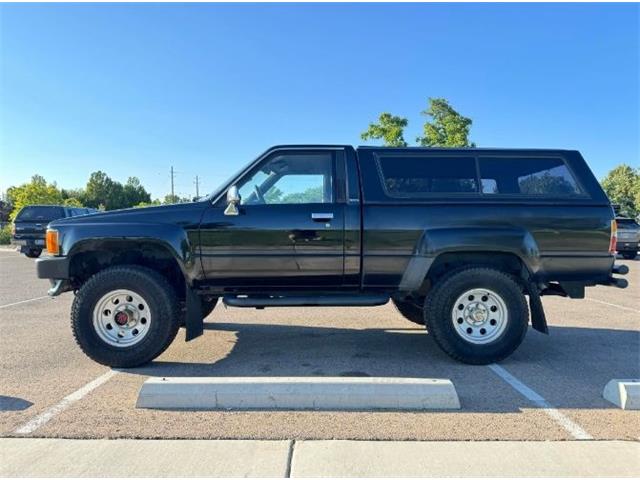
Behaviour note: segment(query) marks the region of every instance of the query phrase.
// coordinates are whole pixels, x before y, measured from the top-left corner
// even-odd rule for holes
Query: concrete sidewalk
[[[0,476],[107,477],[131,476],[136,477],[347,477],[450,477],[516,476],[547,477],[577,476],[636,477],[640,475],[640,443],[623,441],[506,442],[447,442],[327,441],[189,440],[84,440],[1,438],[0,443]]]

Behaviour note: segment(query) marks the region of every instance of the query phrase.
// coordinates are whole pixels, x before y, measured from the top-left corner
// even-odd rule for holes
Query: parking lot
[[[206,320],[204,336],[185,344],[183,330],[165,354],[145,367],[114,372],[87,359],[74,342],[68,322],[73,294],[67,293],[55,299],[45,298],[49,282],[36,279],[34,262],[8,249],[0,250],[0,436],[84,438],[357,439],[476,440],[556,440],[582,438],[637,440],[640,436],[640,417],[637,412],[621,410],[601,398],[604,385],[613,378],[640,378],[640,261],[618,261],[630,267],[627,290],[599,287],[588,289],[586,301],[549,297],[543,298],[550,327],[549,337],[530,329],[521,349],[498,366],[470,366],[454,362],[437,348],[426,332],[402,318],[391,305],[374,308],[277,308],[261,310],[225,308],[220,304]],[[263,376],[373,376],[450,378],[456,387],[463,408],[459,411],[400,412],[238,411],[171,411],[135,409],[139,388],[149,376]]]

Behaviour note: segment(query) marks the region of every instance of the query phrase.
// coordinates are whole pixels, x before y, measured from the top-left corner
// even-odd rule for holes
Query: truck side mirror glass
[[[238,189],[235,185],[232,185],[227,192],[227,206],[224,212],[225,216],[226,215],[234,216],[239,214],[237,206],[240,202],[241,198],[239,194]]]

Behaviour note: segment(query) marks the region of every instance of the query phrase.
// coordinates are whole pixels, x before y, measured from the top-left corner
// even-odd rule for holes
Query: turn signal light
[[[615,254],[617,245],[616,246],[617,240],[617,224],[615,220],[611,220],[611,232],[609,249],[609,253],[614,254]]]
[[[59,255],[59,250],[58,231],[54,230],[47,230],[46,235],[46,244],[47,252],[52,255]]]

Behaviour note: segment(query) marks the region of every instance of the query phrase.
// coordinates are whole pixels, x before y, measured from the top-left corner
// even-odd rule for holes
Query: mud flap
[[[537,288],[535,284],[531,284],[529,287],[529,300],[531,315],[532,328],[542,333],[549,334],[546,318],[540,296]]]
[[[186,318],[185,322],[186,332],[186,336],[185,340],[188,341],[195,339],[203,334],[203,321],[202,306],[200,297],[187,285],[186,288]]]

